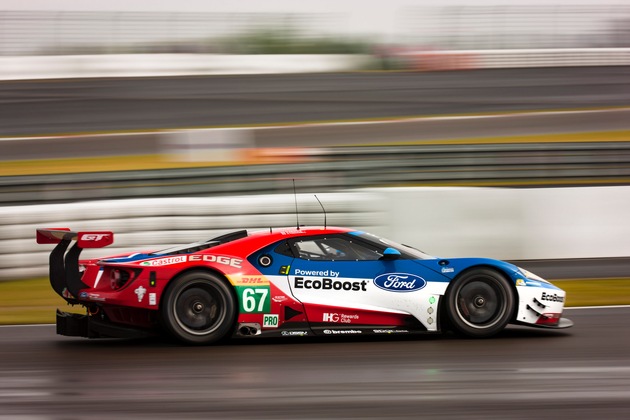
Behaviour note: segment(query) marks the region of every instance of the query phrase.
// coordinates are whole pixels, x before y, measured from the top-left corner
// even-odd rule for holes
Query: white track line
[[[394,118],[387,118],[376,120],[327,122],[319,123],[315,122],[311,123],[300,123],[275,126],[268,126],[250,127],[254,129],[287,129],[299,127],[334,126],[368,125],[377,124],[390,124],[416,122],[445,121],[454,120],[486,119],[519,117],[525,117],[555,115],[587,114],[594,113],[621,112],[629,112],[630,108],[625,107],[619,108],[590,109],[578,110],[555,110],[521,112],[492,114],[431,116],[406,117]]]
[[[402,123],[459,120],[505,118],[556,115],[586,114],[595,113],[620,112],[626,112],[630,111],[630,107],[623,107],[621,108],[587,109],[583,110],[536,111],[494,114],[439,116],[429,116],[388,118],[377,120],[326,122],[298,123],[291,123],[279,125],[231,127],[182,128],[177,130],[169,129],[163,129],[149,130],[145,132],[125,132],[85,134],[77,134],[29,137],[1,137],[0,141],[13,141],[18,140],[22,141],[35,140],[67,138],[88,137],[103,137],[157,134],[164,134],[182,131],[193,130],[254,130],[287,129],[310,127],[326,127],[383,124],[397,124]]]

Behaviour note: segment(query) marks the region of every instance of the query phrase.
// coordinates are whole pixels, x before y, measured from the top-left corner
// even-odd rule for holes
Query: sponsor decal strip
[[[263,317],[263,328],[278,328],[279,322],[279,315],[277,314],[264,314]]]
[[[541,298],[542,301],[555,302],[564,302],[564,296],[559,295],[554,293],[555,294],[549,294],[545,292],[543,292]]]
[[[241,275],[228,275],[228,278],[231,284],[235,286],[268,286],[269,282],[267,278],[263,276],[257,275],[259,276]]]
[[[309,335],[308,331],[282,331],[281,334],[283,336],[305,336]]]
[[[381,289],[394,292],[410,292],[422,289],[426,286],[427,282],[422,278],[416,275],[407,273],[387,273],[376,277],[374,280],[374,284]]]
[[[226,256],[204,255],[191,255],[188,257],[188,261],[193,262],[199,261],[210,262],[215,262],[221,264],[230,266],[236,268],[242,268],[242,260],[240,259],[230,257]]]
[[[137,296],[139,304],[140,303],[141,303],[144,297],[147,290],[147,289],[142,286],[140,286],[134,290],[134,292]]]
[[[341,323],[350,323],[355,322],[359,320],[359,314],[353,314],[323,313],[322,318],[322,322]]]
[[[307,270],[295,269],[295,273],[294,274],[298,275],[318,277],[339,277],[340,272],[336,272],[332,270]]]
[[[180,255],[178,256],[174,256],[149,260],[141,262],[140,265],[147,266],[162,266],[176,264],[186,262],[208,262],[226,265],[236,268],[242,268],[242,259],[234,258],[226,256],[206,255]]]
[[[323,330],[323,333],[327,335],[332,335],[343,334],[341,335],[348,334],[362,334],[362,330],[339,330],[325,329],[327,330]]]
[[[409,333],[409,331],[408,330],[388,329],[374,329],[373,332],[377,334],[388,334],[405,333]]]
[[[366,291],[367,280],[355,281],[348,281],[334,280],[330,278],[316,279],[306,279],[302,277],[294,277],[294,287],[297,289],[332,290],[359,291]]]
[[[174,256],[176,257],[171,257],[152,260],[141,262],[140,265],[145,266],[162,266],[175,264],[184,262],[188,261],[186,256]]]

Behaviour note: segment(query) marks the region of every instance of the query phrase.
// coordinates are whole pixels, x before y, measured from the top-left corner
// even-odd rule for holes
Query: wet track
[[[158,341],[92,341],[56,336],[53,326],[0,327],[0,419],[51,419],[188,418],[465,418],[469,419],[626,418],[630,405],[630,339],[625,332],[630,307],[601,309],[568,309],[566,315],[577,324],[570,330],[554,331],[512,327],[494,339],[470,340],[447,336],[324,339],[300,338],[257,341],[235,341],[216,347],[182,347]]]
[[[148,418],[152,419],[263,418],[378,418],[557,419],[624,418],[630,410],[630,337],[625,334],[630,308],[566,310],[575,325],[571,330],[555,331],[511,327],[493,340],[465,340],[453,336],[311,338],[234,341],[216,347],[184,347],[161,341],[89,340],[56,336],[54,326],[0,327],[0,420],[51,420]],[[504,70],[464,73],[295,75],[284,76],[18,82],[0,84],[0,136],[86,131],[159,128],[452,113],[629,105],[630,99],[628,68]],[[566,116],[518,117],[448,127],[449,122],[433,122],[423,133],[428,139],[448,128],[448,137],[461,137],[463,131],[492,136],[598,130],[627,129],[628,119],[613,112],[570,119]],[[528,261],[520,264],[548,278],[577,277],[545,262]],[[605,276],[620,276],[627,272],[627,261],[618,259]],[[470,130],[477,123],[484,131]]]

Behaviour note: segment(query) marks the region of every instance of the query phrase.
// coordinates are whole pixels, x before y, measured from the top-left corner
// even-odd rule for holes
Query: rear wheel
[[[205,272],[189,272],[175,279],[166,289],[161,308],[162,323],[168,332],[180,341],[192,344],[208,344],[213,343],[225,337],[234,328],[237,311],[237,305],[230,286],[221,278],[211,273]]]
[[[508,280],[502,275],[491,269],[480,268],[466,272],[455,280],[450,289],[447,296],[447,311],[450,324],[458,332],[471,337],[489,337],[503,330],[512,317],[515,306],[515,299],[513,290]]]

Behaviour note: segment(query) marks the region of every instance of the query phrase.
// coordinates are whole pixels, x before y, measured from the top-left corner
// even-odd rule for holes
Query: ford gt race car
[[[156,251],[134,253],[78,261],[82,249],[103,247],[113,243],[113,233],[104,231],[76,232],[63,228],[37,230],[37,243],[56,245],[50,256],[50,279],[53,289],[70,304],[86,307],[85,315],[57,311],[57,334],[87,337],[134,337],[166,333],[185,343],[206,345],[231,336],[295,336],[434,333],[449,330],[471,337],[487,337],[497,334],[509,323],[546,328],[568,328],[573,322],[561,317],[566,293],[540,277],[507,262],[478,258],[437,258],[417,250],[362,231],[333,227],[294,227],[251,232],[240,230],[208,240]]]

